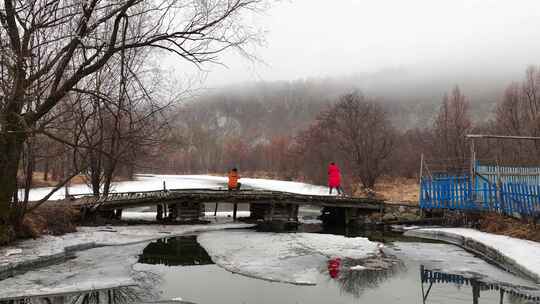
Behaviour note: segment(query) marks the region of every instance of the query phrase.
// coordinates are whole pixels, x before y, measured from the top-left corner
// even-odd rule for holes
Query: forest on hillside
[[[382,175],[413,177],[418,174],[421,155],[432,162],[435,169],[441,164],[465,167],[471,153],[465,135],[471,133],[536,136],[540,134],[540,71],[531,65],[525,72],[523,78],[499,90],[503,92],[496,97],[485,96],[472,99],[459,87],[450,85],[437,100],[420,92],[416,98],[386,98],[368,95],[341,82],[320,80],[250,84],[245,87],[233,87],[204,95],[183,104],[172,113],[170,123],[171,131],[160,147],[160,157],[146,161],[153,166],[150,172],[176,173],[222,173],[234,167],[251,174],[257,173],[278,178],[303,180],[323,184],[326,177],[325,167],[332,161],[338,162],[352,183],[361,183],[366,187],[372,187],[376,178]],[[478,147],[478,159],[493,162],[531,164],[537,163],[537,146],[530,142],[509,143],[485,139]],[[357,111],[358,117],[348,117]],[[354,143],[361,147],[351,147]]]
[[[51,129],[49,136],[37,137],[32,140],[26,163],[32,164],[31,170],[43,174],[43,179],[59,180],[71,174],[83,174],[95,192],[104,191],[103,186],[116,178],[132,178],[135,173],[192,174],[208,173],[223,174],[235,166],[244,174],[324,184],[326,180],[326,167],[330,161],[337,161],[347,179],[347,188],[357,184],[369,189],[382,176],[414,177],[418,175],[421,154],[436,171],[440,165],[466,169],[470,151],[465,135],[472,133],[540,136],[540,70],[532,66],[526,70],[522,79],[508,85],[497,98],[471,98],[459,87],[451,85],[436,98],[419,93],[417,98],[386,98],[368,95],[345,82],[320,80],[247,84],[206,92],[198,96],[140,107],[133,102],[146,100],[143,90],[137,87],[135,78],[125,80],[133,85],[133,91],[142,93],[130,103],[134,108],[129,125],[124,125],[124,119],[109,108],[73,108],[74,101],[67,99],[62,103],[63,124]],[[539,147],[532,142],[513,143],[485,140],[477,146],[479,160],[504,163],[537,164]],[[71,138],[82,144],[75,150],[60,139]],[[98,100],[91,95],[82,95],[84,104],[91,105]],[[102,83],[107,86],[107,74],[104,70]],[[92,145],[99,149],[89,149],[83,145]]]

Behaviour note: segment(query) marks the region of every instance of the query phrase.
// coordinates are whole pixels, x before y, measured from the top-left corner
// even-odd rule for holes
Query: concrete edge
[[[534,281],[540,284],[540,275],[526,268],[510,257],[488,245],[470,238],[444,231],[424,231],[421,229],[414,229],[405,232],[403,235],[433,240],[437,240],[459,246],[465,250],[481,257],[490,263],[494,264],[507,271],[514,274]]]

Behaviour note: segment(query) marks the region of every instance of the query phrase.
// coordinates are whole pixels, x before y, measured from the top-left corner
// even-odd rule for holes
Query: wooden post
[[[237,210],[238,206],[237,203],[234,203],[233,208],[233,220],[236,221],[237,215]]]
[[[418,206],[420,206],[420,202],[422,197],[422,183],[423,171],[424,159],[424,155],[422,152],[421,157],[421,161],[419,177],[419,189]],[[422,219],[424,217],[423,210],[424,209],[420,208],[420,215]],[[381,223],[382,221],[382,213],[381,215]]]
[[[501,287],[500,292],[500,298],[499,303],[502,304],[503,304],[504,295],[504,291]]]
[[[157,208],[156,220],[159,221],[163,220],[163,207],[160,203],[159,205],[158,203]]]
[[[270,208],[269,219],[267,220],[271,221],[273,220],[275,205],[274,201],[273,203],[272,201]]]
[[[116,209],[114,210],[115,214],[114,217],[116,218],[114,219],[121,220],[122,216],[122,209]]]
[[[298,222],[299,206],[300,205],[296,205],[295,207],[294,205],[294,212],[293,217],[294,215],[294,221],[297,222]]]
[[[287,206],[287,215],[288,219],[286,220],[291,221],[293,217],[293,205],[289,204]]]
[[[476,181],[475,168],[476,164],[475,145],[475,141],[474,137],[472,138],[471,139],[471,146],[470,144],[471,150],[471,157],[470,172],[472,195],[473,202],[477,201],[476,200],[476,190],[477,192],[476,185]]]

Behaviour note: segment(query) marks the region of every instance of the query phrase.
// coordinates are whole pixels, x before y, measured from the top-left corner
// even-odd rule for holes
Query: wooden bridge
[[[307,195],[284,192],[261,190],[247,190],[233,191],[209,189],[174,189],[168,190],[115,193],[104,196],[80,195],[72,196],[72,205],[81,209],[83,216],[95,212],[108,213],[119,218],[122,209],[149,206],[157,206],[157,219],[188,220],[194,220],[204,216],[204,203],[211,203],[228,203],[234,204],[233,218],[236,218],[237,204],[250,204],[251,218],[262,219],[269,221],[278,220],[297,221],[298,207],[304,205],[324,207],[329,210],[341,209],[346,222],[357,219],[361,216],[375,212],[381,212],[384,208],[384,202],[377,199],[367,198]]]

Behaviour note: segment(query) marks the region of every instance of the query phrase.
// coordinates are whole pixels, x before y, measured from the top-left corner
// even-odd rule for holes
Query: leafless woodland
[[[385,99],[330,80],[309,80],[229,87],[188,98],[180,98],[183,88],[157,66],[157,59],[165,55],[174,55],[197,66],[219,63],[221,53],[231,48],[250,58],[245,46],[259,43],[262,37],[258,30],[246,23],[244,16],[264,10],[268,2],[260,0],[224,0],[202,1],[171,0],[157,1],[130,0],[112,1],[39,0],[27,1],[1,0],[0,8],[0,243],[13,238],[24,215],[44,202],[48,197],[28,208],[28,193],[37,171],[43,179],[56,181],[55,192],[66,185],[72,177],[82,175],[94,194],[111,192],[111,182],[118,177],[131,178],[137,173],[220,173],[237,166],[242,173],[325,184],[327,163],[334,161],[341,167],[346,187],[360,186],[370,189],[382,175],[413,177],[417,175],[420,155],[458,167],[468,158],[470,147],[464,136],[469,133],[540,136],[540,69],[533,66],[527,69],[523,79],[509,85],[497,100],[475,100],[467,96],[467,92],[448,82],[448,93],[421,102],[410,95]],[[488,139],[477,146],[479,159],[501,163],[538,164],[539,142],[505,142]]]
[[[38,166],[60,178],[56,188],[62,187],[72,176],[82,173],[86,174],[94,192],[108,190],[113,175],[120,170],[133,171],[133,161],[155,143],[165,122],[160,117],[160,113],[175,101],[173,96],[164,97],[154,85],[159,82],[152,81],[151,56],[162,54],[173,54],[196,65],[219,61],[219,54],[230,47],[242,51],[244,45],[257,41],[259,32],[243,24],[242,15],[265,8],[265,2],[256,0],[226,0],[204,1],[167,0],[161,1],[125,0],[117,1],[95,0],[34,0],[28,1],[4,0],[0,4],[0,240],[13,237],[16,226],[27,211],[27,195],[18,195],[17,188],[31,183],[32,172]]]

